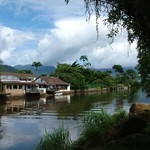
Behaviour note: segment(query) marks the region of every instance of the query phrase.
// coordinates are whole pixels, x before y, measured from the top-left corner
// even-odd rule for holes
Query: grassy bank
[[[141,116],[139,117],[129,117],[126,113],[125,111],[120,111],[111,115],[109,114],[105,111],[97,112],[98,113],[92,112],[88,113],[82,118],[83,124],[83,125],[80,130],[78,139],[75,141],[71,141],[69,130],[67,129],[62,125],[57,129],[55,129],[53,133],[46,133],[44,137],[40,140],[35,149],[38,150],[117,150],[138,149],[136,150],[145,149],[143,148],[148,149],[150,148],[150,135],[150,126],[149,122],[146,122]]]

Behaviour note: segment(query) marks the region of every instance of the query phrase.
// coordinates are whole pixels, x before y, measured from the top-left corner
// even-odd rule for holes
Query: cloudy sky
[[[24,65],[27,64],[32,64],[33,61],[40,61],[44,65],[51,65],[55,66],[59,63],[67,63],[72,64],[75,60],[79,59],[81,55],[86,55],[94,68],[107,68],[111,67],[115,64],[119,64],[123,66],[123,67],[134,66],[137,64],[137,51],[135,50],[136,44],[129,45],[127,41],[125,30],[116,38],[114,42],[111,46],[109,45],[110,39],[107,38],[108,28],[104,26],[102,21],[99,21],[99,39],[97,40],[96,26],[95,22],[95,18],[96,17],[92,16],[90,21],[86,21],[85,9],[84,7],[83,0],[73,0],[67,5],[65,4],[65,0],[44,0],[40,1],[34,0],[0,0],[0,58],[4,64],[13,66],[20,64]]]

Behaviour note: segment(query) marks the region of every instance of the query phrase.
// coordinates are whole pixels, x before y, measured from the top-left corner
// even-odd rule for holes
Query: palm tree
[[[33,61],[32,66],[35,67],[35,68],[37,72],[38,68],[42,66],[41,62],[34,62]]]
[[[88,60],[88,59],[87,55],[82,55],[79,60],[83,62],[83,67],[87,67],[91,66],[91,64]]]

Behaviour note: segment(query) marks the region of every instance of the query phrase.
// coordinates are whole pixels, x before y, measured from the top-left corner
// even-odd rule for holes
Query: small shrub
[[[66,130],[62,124],[58,129],[54,129],[54,132],[50,133],[48,133],[46,132],[45,136],[41,138],[39,143],[36,147],[35,149],[38,150],[68,150],[70,149],[71,141],[69,131],[67,128]]]
[[[96,143],[102,144],[102,145],[106,143],[108,138],[105,136],[107,136],[107,132],[117,124],[124,118],[128,116],[127,115],[125,111],[120,111],[112,115],[103,110],[99,112],[90,112],[86,114],[83,118],[83,127],[81,128],[80,135],[79,139],[76,141],[76,145],[85,145],[92,146],[98,144]]]

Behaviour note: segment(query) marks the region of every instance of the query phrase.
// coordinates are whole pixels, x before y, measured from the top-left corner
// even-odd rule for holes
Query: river
[[[150,103],[150,98],[147,98],[145,93],[140,90],[138,91],[124,91],[109,93],[92,93],[76,95],[70,96],[71,95],[63,96],[52,97],[42,98],[31,98],[29,99],[19,98],[4,100],[0,99],[0,150],[34,150],[35,146],[41,137],[47,132],[52,132],[56,128],[62,123],[68,127],[71,133],[71,137],[74,141],[77,137],[78,133],[78,129],[81,124],[80,116],[88,111],[99,111],[103,109],[111,113],[115,112],[120,109],[125,109],[128,113],[131,104],[135,102],[139,102]]]

